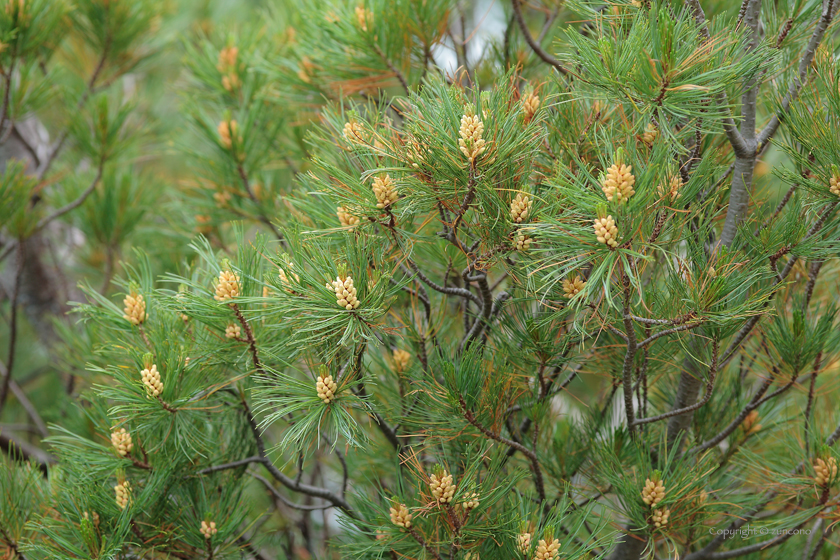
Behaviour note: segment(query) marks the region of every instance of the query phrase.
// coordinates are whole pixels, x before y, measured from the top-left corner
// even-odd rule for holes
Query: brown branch
[[[638,419],[634,422],[634,426],[658,421],[672,417],[688,413],[698,409],[705,405],[710,399],[715,386],[717,373],[718,343],[717,339],[714,339],[713,346],[712,361],[710,366],[709,375],[707,380],[705,393],[702,399],[694,404],[683,408],[675,409],[665,413],[652,417]]]
[[[443,560],[436,549],[435,549],[428,543],[425,540],[414,527],[407,528],[407,530],[412,537],[437,560]]]
[[[344,499],[325,488],[318,487],[296,481],[287,476],[274,466],[267,456],[264,443],[255,419],[243,395],[241,395],[241,403],[253,436],[257,445],[258,454],[262,459],[262,463],[272,476],[282,484],[291,490],[310,496],[324,499],[340,509],[350,517],[356,519],[357,515],[350,505]]]
[[[249,179],[245,170],[241,163],[237,163],[237,170],[244,188],[250,199],[256,207],[259,221],[260,221],[270,228],[273,233],[285,248],[286,243],[283,236],[269,218],[265,215],[260,202],[256,197],[250,184]]]
[[[109,54],[112,39],[109,31],[105,41],[102,55],[88,82],[86,87],[76,106],[77,112],[83,108],[94,88],[97,80],[104,67]],[[69,125],[59,136],[57,141],[47,155],[37,174],[37,178],[40,182],[46,174],[54,160],[63,147],[66,140],[69,134]]]
[[[630,301],[631,297],[630,280],[626,273],[620,269],[622,282],[624,286],[623,303],[623,318],[626,334],[627,347],[622,368],[622,377],[625,411],[628,429],[632,437],[635,434],[634,429],[634,414],[632,388],[632,380],[634,359],[638,348],[633,319],[631,314]]]
[[[23,245],[19,241],[18,250],[17,263],[12,294],[10,301],[10,315],[9,324],[8,355],[4,369],[2,383],[0,386],[0,412],[2,412],[8,396],[9,389],[11,382],[16,353],[16,342],[18,331],[17,321],[18,317],[18,300],[20,295],[21,279],[24,266],[24,256]]]
[[[493,432],[479,423],[471,411],[467,407],[463,397],[459,397],[459,402],[466,420],[488,438],[508,446],[521,452],[528,458],[531,463],[534,474],[536,487],[540,502],[545,501],[546,496],[545,491],[543,477],[538,457],[535,452],[521,444],[506,438],[498,434]]]
[[[90,194],[94,191],[102,176],[105,159],[101,158],[98,166],[96,175],[90,185],[74,200],[45,217],[38,222],[32,234],[33,235],[44,229],[49,223],[73,210],[83,204]]]
[[[555,68],[562,74],[568,74],[568,71],[554,58],[546,52],[540,46],[531,35],[523,16],[521,8],[521,0],[512,0],[512,4],[514,16],[519,26],[525,40],[536,55],[545,62]]]
[[[700,321],[682,325],[653,334],[638,344],[640,348],[646,346],[658,338],[679,332],[695,328],[703,324],[705,320],[698,320]]]
[[[816,52],[834,15],[834,0],[828,0],[817,23],[800,61],[797,75],[791,83],[786,94],[782,100],[778,111],[759,134],[757,140],[759,145],[764,145],[772,138],[781,123],[781,118],[787,111],[792,103],[798,96],[804,83]],[[784,36],[779,38],[783,40]]]

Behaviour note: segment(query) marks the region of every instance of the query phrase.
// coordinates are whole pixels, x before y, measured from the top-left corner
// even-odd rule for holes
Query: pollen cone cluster
[[[762,425],[757,422],[759,418],[759,414],[757,410],[752,410],[744,419],[741,425],[741,427],[746,435],[750,435],[757,432],[761,429]]]
[[[231,92],[239,87],[241,83],[237,71],[237,66],[238,48],[234,46],[229,46],[224,48],[220,51],[217,69],[223,74],[222,81],[222,86],[226,91]]]
[[[202,535],[203,535],[205,539],[209,539],[217,533],[216,523],[212,521],[209,522],[203,521],[201,522],[200,531]]]
[[[670,180],[667,190],[662,184],[656,189],[661,199],[668,197],[672,201],[676,200],[679,195],[679,192],[683,185],[683,181],[679,175],[674,175]]]
[[[652,515],[651,520],[655,528],[662,528],[666,526],[668,522],[670,514],[670,510],[667,508],[663,508],[654,510]]]
[[[642,136],[642,139],[646,144],[651,145],[659,135],[659,132],[655,125],[648,123]]]
[[[357,24],[361,30],[367,32],[368,30],[368,26],[372,24],[373,20],[373,15],[371,11],[362,6],[357,6],[355,9],[355,13]]]
[[[541,539],[536,548],[534,559],[537,560],[554,560],[557,556],[560,545],[560,541],[557,539],[551,539],[549,543],[545,540]]]
[[[522,97],[521,102],[522,109],[524,116],[524,121],[526,124],[532,120],[540,104],[540,98],[533,91]]]
[[[461,151],[467,158],[472,166],[474,165],[476,158],[484,152],[486,146],[483,138],[484,124],[469,107],[461,119],[459,146]]]
[[[332,376],[331,375],[321,376],[319,375],[316,381],[316,388],[317,394],[324,404],[330,404],[335,398],[335,393],[337,389],[337,385]]]
[[[225,270],[220,272],[218,279],[215,286],[215,300],[221,302],[227,301],[237,297],[240,295],[240,289],[239,276],[230,270]]]
[[[115,494],[115,499],[117,506],[121,509],[125,509],[129,505],[131,494],[131,489],[130,485],[128,481],[124,481],[114,486]]]
[[[377,208],[381,209],[389,206],[395,203],[398,199],[398,194],[395,183],[388,174],[383,174],[374,178],[372,188],[377,200]]]
[[[563,279],[562,286],[563,291],[565,297],[570,299],[582,291],[585,286],[585,282],[578,276],[576,276],[571,279]]]
[[[514,241],[515,251],[527,252],[532,242],[532,238],[520,232],[516,234]]]
[[[616,247],[618,245],[617,240],[618,231],[613,217],[610,215],[604,218],[599,218],[595,220],[593,226],[596,237],[598,241],[612,248]]]
[[[517,195],[511,203],[510,210],[510,215],[513,222],[518,224],[527,221],[529,216],[532,204],[531,198],[527,195],[523,195],[522,193],[518,193]]]
[[[146,315],[146,305],[143,296],[131,289],[131,293],[124,298],[124,313],[123,317],[135,326],[140,325],[145,321]]]
[[[343,129],[343,134],[346,140],[352,143],[365,143],[366,137],[364,129],[360,123],[354,120],[346,122]]]
[[[399,374],[404,372],[408,367],[411,360],[411,354],[403,349],[394,349],[392,356],[394,367],[394,371]]]
[[[155,364],[145,368],[141,372],[141,379],[146,388],[148,394],[153,397],[157,397],[162,393],[163,387],[160,375]]]
[[[241,334],[241,329],[239,325],[234,323],[230,323],[226,328],[225,333],[226,338],[231,339],[239,339]]]
[[[231,149],[235,140],[237,144],[242,144],[242,137],[237,133],[239,132],[238,123],[235,119],[229,121],[222,121],[218,126],[217,131],[219,135],[220,143],[225,149]]]
[[[658,479],[655,480],[647,479],[641,494],[643,502],[652,508],[656,508],[658,504],[665,496],[665,487],[662,481]]]
[[[284,269],[280,268],[278,274],[281,284],[287,291],[291,291],[291,285],[288,277]],[[299,282],[300,278],[298,274],[292,271],[294,267],[293,263],[289,262],[288,267],[291,275],[294,279],[295,282]]]
[[[111,433],[111,441],[113,446],[119,455],[125,457],[133,448],[133,444],[131,436],[123,427],[118,430],[116,430]]]
[[[411,527],[411,522],[412,516],[405,504],[397,504],[397,505],[390,507],[390,517],[391,521],[395,526],[407,529]]]
[[[479,494],[474,492],[465,497],[465,501],[462,505],[463,508],[468,511],[477,508],[479,505]]]
[[[840,196],[840,175],[836,174],[829,179],[829,189],[831,193],[837,196]]]
[[[337,216],[342,227],[352,227],[358,225],[360,222],[360,218],[348,212],[348,210],[343,207],[339,206],[336,211]]]
[[[352,277],[348,275],[342,280],[339,276],[331,284],[326,284],[326,288],[334,290],[337,302],[337,304],[347,310],[357,309],[360,303],[357,297],[357,292]]]
[[[608,201],[614,201],[620,204],[627,201],[635,192],[633,188],[635,181],[635,177],[632,173],[632,167],[621,163],[616,163],[608,168],[602,184],[602,189]]]
[[[445,470],[444,470],[439,474],[432,474],[430,478],[430,489],[433,496],[437,501],[437,502],[445,504],[451,502],[456,488],[452,475]]]
[[[815,459],[814,468],[815,473],[814,480],[817,486],[827,486],[836,478],[838,469],[837,463],[834,457],[830,457],[826,460],[819,458]]]
[[[530,549],[532,536],[531,533],[523,532],[518,535],[517,540],[517,548],[523,555],[528,553]]]

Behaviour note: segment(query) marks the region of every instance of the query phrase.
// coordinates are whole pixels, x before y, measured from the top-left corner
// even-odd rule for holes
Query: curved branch
[[[512,0],[514,16],[526,41],[536,55],[545,62],[558,70],[562,74],[568,74],[568,70],[563,67],[560,62],[544,51],[531,35],[524,20],[522,13],[520,0]]]

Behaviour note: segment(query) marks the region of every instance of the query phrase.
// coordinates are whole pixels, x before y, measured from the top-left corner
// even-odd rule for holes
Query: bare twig
[[[566,74],[569,72],[558,61],[546,52],[540,46],[531,35],[523,16],[521,6],[521,0],[512,0],[512,3],[514,16],[519,26],[525,40],[536,55],[542,60],[556,69],[562,74]]]
[[[504,437],[490,430],[477,421],[471,410],[468,409],[463,398],[459,396],[459,402],[466,420],[488,438],[513,448],[523,453],[530,461],[534,475],[536,487],[540,502],[545,501],[546,496],[545,491],[543,477],[538,457],[535,452],[521,444]]]

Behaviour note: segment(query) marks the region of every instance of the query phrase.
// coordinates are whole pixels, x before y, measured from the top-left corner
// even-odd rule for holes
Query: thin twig
[[[546,497],[542,472],[540,467],[539,460],[535,452],[521,444],[511,440],[493,432],[479,423],[471,411],[467,407],[463,397],[459,397],[459,402],[466,420],[483,434],[493,440],[515,449],[521,452],[528,458],[531,463],[534,474],[535,483],[540,502],[544,502]]]
[[[521,9],[521,0],[512,0],[512,4],[514,16],[519,26],[525,40],[536,55],[545,62],[555,68],[562,74],[568,74],[568,71],[554,58],[546,52],[540,46],[531,35],[523,16]]]

